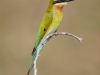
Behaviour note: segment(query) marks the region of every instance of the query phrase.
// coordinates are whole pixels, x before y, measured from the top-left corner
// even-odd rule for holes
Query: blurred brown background
[[[67,6],[64,9],[64,15],[63,20],[58,30],[59,31],[66,31],[74,34],[84,39],[82,43],[79,42],[75,39],[71,37],[67,36],[58,36],[51,39],[46,45],[43,49],[40,54],[41,55],[38,60],[37,64],[38,70],[38,75],[100,75],[100,0],[76,0],[72,2],[69,2]],[[32,58],[31,54],[35,41],[40,23],[43,16],[45,12],[49,2],[49,0],[4,0],[0,0],[0,75],[26,75]],[[33,71],[31,71],[30,75],[33,75]]]

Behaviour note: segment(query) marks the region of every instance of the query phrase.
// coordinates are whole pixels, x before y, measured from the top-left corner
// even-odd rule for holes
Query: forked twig
[[[83,39],[77,36],[67,32],[54,32],[56,33],[51,33],[45,37],[43,39],[40,43],[37,49],[37,50],[36,54],[37,52],[36,57],[33,63],[34,63],[34,75],[37,75],[37,71],[36,64],[39,54],[39,53],[47,42],[49,40],[54,36],[61,35],[66,35],[71,36],[75,38],[79,41],[82,42]]]

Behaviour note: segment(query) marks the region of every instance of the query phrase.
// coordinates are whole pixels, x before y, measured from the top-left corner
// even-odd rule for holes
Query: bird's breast
[[[56,6],[56,9],[60,11],[61,13],[64,6]]]

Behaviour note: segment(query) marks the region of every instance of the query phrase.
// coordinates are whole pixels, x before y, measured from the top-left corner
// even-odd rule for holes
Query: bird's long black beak
[[[75,1],[73,0],[66,0],[66,2]]]

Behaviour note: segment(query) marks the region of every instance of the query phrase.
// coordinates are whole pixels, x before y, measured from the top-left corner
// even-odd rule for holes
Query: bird
[[[35,54],[35,50],[36,51],[38,46],[43,38],[47,36],[48,34],[56,32],[62,20],[63,14],[63,8],[66,4],[67,6],[68,1],[69,2],[74,0],[50,0],[48,7],[44,16],[43,17],[42,21],[40,25],[40,26],[36,40],[32,53],[33,58]],[[34,60],[31,62],[33,62],[30,66],[29,70],[28,71],[27,75],[29,75],[30,71],[31,71],[33,66],[34,66]]]

